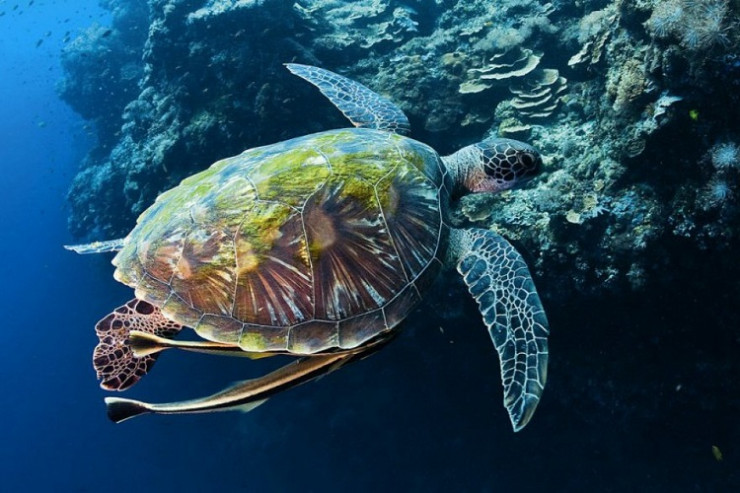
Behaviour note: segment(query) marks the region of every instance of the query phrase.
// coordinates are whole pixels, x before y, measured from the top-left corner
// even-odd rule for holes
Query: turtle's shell
[[[345,129],[319,133],[251,150],[220,161],[161,195],[141,217],[114,261],[116,279],[135,288],[137,297],[159,306],[168,318],[192,328],[205,339],[238,345],[246,351],[285,351],[304,355],[339,348],[353,348],[394,327],[408,314],[439,270],[446,246],[446,231],[441,212],[443,166],[438,155],[428,146],[396,134],[368,129]]]

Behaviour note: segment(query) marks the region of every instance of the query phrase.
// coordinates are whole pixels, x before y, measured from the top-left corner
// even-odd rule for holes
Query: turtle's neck
[[[470,188],[466,185],[470,177],[469,175],[471,167],[471,163],[477,163],[480,159],[480,151],[472,145],[470,145],[460,149],[451,155],[442,157],[443,162],[447,170],[450,181],[452,185],[451,194],[451,198],[455,200],[470,192]]]

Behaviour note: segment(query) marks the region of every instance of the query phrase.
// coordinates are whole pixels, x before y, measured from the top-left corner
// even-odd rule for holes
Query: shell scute
[[[249,178],[255,187],[260,200],[277,200],[296,208],[301,207],[306,198],[318,188],[332,174],[326,157],[316,150],[309,147],[298,147],[291,149],[286,149],[283,153],[276,155],[272,159],[265,161],[263,165],[256,167],[249,172]]]
[[[288,351],[288,339],[289,327],[270,327],[245,324],[239,335],[238,345],[246,350],[258,352]]]
[[[338,320],[379,308],[397,292],[406,282],[403,272],[377,202],[371,207],[346,192],[342,184],[331,184],[322,189],[307,202],[304,211],[304,219],[311,261],[314,292],[315,318],[327,320]]]
[[[309,354],[326,349],[327,346],[334,347],[338,346],[338,329],[336,322],[313,321],[307,323],[298,325],[290,329],[287,348],[290,352],[301,354]]]
[[[242,323],[228,316],[219,315],[205,314],[201,318],[197,324],[193,327],[199,335],[207,339],[232,344],[238,344],[239,338],[243,327]]]
[[[379,198],[390,235],[394,240],[398,254],[409,282],[416,278],[434,256],[438,247],[442,227],[441,212],[439,206],[439,190],[421,175],[404,166],[396,173],[383,178],[378,187]]]
[[[345,349],[350,349],[356,347],[378,335],[383,330],[378,330],[391,328],[386,324],[382,309],[373,311],[339,322],[338,339],[338,347]]]
[[[199,227],[191,232],[183,243],[175,270],[170,282],[170,288],[179,298],[185,300],[192,306],[203,312],[227,315],[231,316],[235,283],[234,268],[234,249],[231,237],[220,230],[209,230],[203,227]]]
[[[302,322],[313,315],[312,285],[306,253],[306,242],[303,232],[303,226],[300,214],[294,213],[283,220],[255,229],[253,221],[246,221],[236,238],[236,259],[235,272],[237,277],[233,315],[238,319],[250,323],[264,325],[288,326]],[[268,209],[280,207],[290,210],[284,204],[266,203]]]
[[[191,307],[189,303],[186,302],[173,293],[161,307],[161,311],[164,316],[170,320],[177,320],[183,325],[190,327],[195,327],[199,322],[202,316],[202,312]]]

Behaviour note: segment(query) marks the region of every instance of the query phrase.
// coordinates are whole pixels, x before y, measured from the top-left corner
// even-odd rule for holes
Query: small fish
[[[111,35],[112,31],[112,29],[107,29],[107,30],[103,32],[101,36],[102,38],[106,38]]]
[[[714,445],[712,445],[712,453],[716,461],[721,462],[723,459],[723,455],[721,451],[718,446]]]
[[[43,39],[39,39],[36,43],[35,45],[36,47],[37,48],[41,46],[43,42]]]

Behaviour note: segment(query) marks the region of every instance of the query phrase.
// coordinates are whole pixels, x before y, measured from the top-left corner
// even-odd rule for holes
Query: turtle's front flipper
[[[407,134],[410,130],[410,125],[408,119],[401,109],[391,102],[360,83],[321,68],[299,64],[289,63],[285,66],[293,73],[314,85],[357,127],[384,130],[401,134]]]
[[[463,276],[470,293],[476,299],[500,359],[502,380],[504,389],[504,404],[508,411],[515,432],[521,430],[532,417],[544,388],[547,375],[548,349],[547,338],[549,331],[547,319],[527,266],[521,256],[508,241],[494,232],[480,229],[452,230],[450,249],[458,270]]]
[[[149,371],[159,355],[155,353],[138,357],[133,354],[129,339],[130,332],[134,330],[168,338],[174,337],[181,330],[182,326],[165,318],[158,308],[142,300],[134,299],[115,310],[96,324],[96,332],[100,343],[95,347],[93,355],[93,365],[101,382],[101,387],[107,390],[125,390],[134,384]]]
[[[123,248],[124,238],[106,241],[98,241],[87,244],[69,245],[64,245],[64,248],[68,250],[73,251],[79,254],[90,254],[112,252],[120,251]]]
[[[282,367],[262,377],[237,383],[221,391],[206,397],[178,402],[166,403],[148,403],[135,400],[109,397],[105,399],[109,418],[117,423],[142,414],[188,414],[235,410],[250,411],[273,395],[334,371],[352,361],[366,357],[387,342],[390,338],[382,338],[375,343],[349,351],[311,356],[306,357]]]

